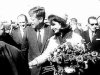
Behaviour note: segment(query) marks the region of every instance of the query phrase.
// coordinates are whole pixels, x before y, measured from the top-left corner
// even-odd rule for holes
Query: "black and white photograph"
[[[100,75],[100,0],[0,0],[0,75]]]

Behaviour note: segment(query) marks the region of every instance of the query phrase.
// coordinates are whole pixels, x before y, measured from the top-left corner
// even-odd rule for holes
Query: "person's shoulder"
[[[100,33],[100,29],[98,29],[95,31]]]
[[[0,48],[5,46],[6,43],[4,41],[0,41]]]

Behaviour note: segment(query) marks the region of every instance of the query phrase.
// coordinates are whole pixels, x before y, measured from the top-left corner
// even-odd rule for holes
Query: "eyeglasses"
[[[98,23],[94,23],[89,25],[92,25],[90,26],[98,25]]]

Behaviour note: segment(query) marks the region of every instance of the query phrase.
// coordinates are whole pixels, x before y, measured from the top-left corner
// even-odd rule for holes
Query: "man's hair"
[[[61,26],[63,28],[67,27],[66,26],[66,21],[62,18],[58,16],[54,15],[50,15],[49,14],[48,19],[51,25],[53,25],[52,21],[58,22]]]
[[[94,16],[92,16],[88,18],[88,22],[90,25],[90,19],[95,19],[96,20],[98,19]]]
[[[36,16],[39,20],[42,16],[43,20],[45,19],[45,8],[44,7],[36,6],[37,7],[33,7],[33,8],[29,10],[29,15],[32,16],[34,14],[36,14]]]
[[[20,14],[17,18],[17,20],[20,16],[24,16],[25,18],[26,23],[28,23],[28,20],[26,15],[22,14]]]
[[[73,21],[77,22],[77,19],[75,18],[71,18],[71,21]]]

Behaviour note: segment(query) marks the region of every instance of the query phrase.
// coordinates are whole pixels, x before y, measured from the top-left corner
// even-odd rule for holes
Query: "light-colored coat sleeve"
[[[48,45],[44,52],[39,56],[34,59],[35,60],[39,61],[38,62],[38,64],[41,64],[47,60],[50,56],[50,54],[54,52],[54,51],[58,46],[58,44],[54,38],[54,36],[50,38],[49,41]]]

